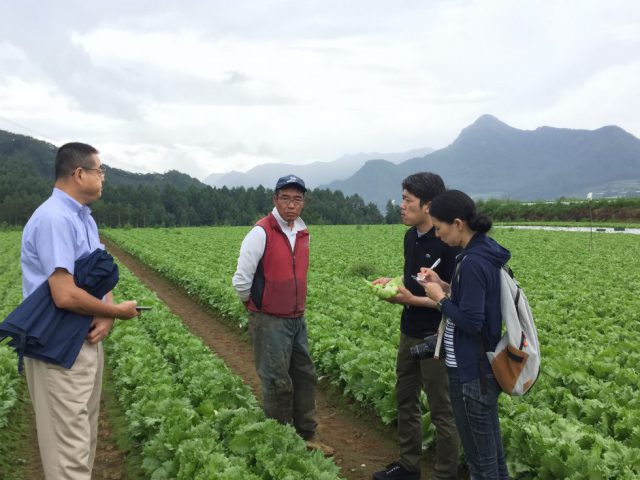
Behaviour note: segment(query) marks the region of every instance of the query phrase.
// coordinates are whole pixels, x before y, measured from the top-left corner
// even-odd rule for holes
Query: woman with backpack
[[[486,235],[492,225],[491,219],[477,212],[475,204],[467,194],[457,190],[449,190],[432,199],[429,209],[437,236],[448,245],[463,247],[462,252],[456,257],[456,269],[450,285],[442,281],[434,270],[424,269],[421,273],[423,279],[422,283],[428,296],[435,301],[446,319],[444,338],[445,359],[449,378],[449,392],[457,428],[465,453],[472,479],[508,479],[499,421],[497,400],[501,390],[494,376],[485,352],[494,350],[501,337],[500,269],[510,259],[510,252]]]

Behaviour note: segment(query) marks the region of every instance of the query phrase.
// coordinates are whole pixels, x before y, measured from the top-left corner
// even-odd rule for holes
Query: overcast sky
[[[640,0],[590,0],[470,1],[396,0],[124,1],[0,0],[0,129],[34,136],[59,145],[67,141],[85,141],[100,149],[104,163],[138,172],[179,170],[201,179],[212,173],[247,169],[265,162],[307,163],[314,160],[330,161],[350,152],[397,152],[422,147],[443,148],[453,141],[461,129],[486,112],[519,129],[534,129],[540,126],[593,129],[614,124],[640,138]]]

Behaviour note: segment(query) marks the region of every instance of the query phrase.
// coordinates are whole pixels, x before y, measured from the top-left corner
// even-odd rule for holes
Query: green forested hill
[[[270,210],[273,191],[262,187],[252,188],[217,189],[205,185],[196,179],[175,170],[164,173],[139,174],[113,168],[109,168],[101,200],[91,207],[100,226],[145,226],[250,225]],[[26,136],[0,131],[0,225],[21,225],[25,223],[35,208],[50,194],[54,181],[55,146]],[[383,219],[375,204],[365,204],[359,195],[345,196],[340,192],[317,189],[308,193],[304,214],[305,220],[311,223],[340,224],[357,224],[382,223]]]
[[[52,182],[54,178],[54,163],[57,147],[49,143],[29,137],[0,130],[0,158],[4,157],[0,162],[15,160],[32,166],[39,177]],[[109,168],[109,184],[116,186],[128,185],[143,186],[161,186],[170,184],[179,189],[184,190],[191,186],[204,187],[203,183],[196,179],[178,171],[172,170],[163,174],[157,173],[144,174],[134,173],[115,168]]]

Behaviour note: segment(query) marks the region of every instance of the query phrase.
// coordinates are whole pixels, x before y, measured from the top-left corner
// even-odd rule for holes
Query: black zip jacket
[[[412,277],[423,267],[430,268],[437,259],[441,257],[441,262],[435,270],[443,281],[449,283],[453,274],[455,266],[455,257],[462,249],[448,246],[435,236],[435,227],[431,229],[419,238],[416,227],[412,227],[405,233],[404,244],[404,285],[414,295],[423,297],[427,296],[424,290]],[[436,332],[441,319],[441,313],[435,309],[424,307],[404,306],[401,318],[401,332],[413,338],[423,338]]]

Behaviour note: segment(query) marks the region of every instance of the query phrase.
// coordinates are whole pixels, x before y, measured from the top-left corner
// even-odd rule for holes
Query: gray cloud
[[[9,45],[20,53],[22,59],[0,58],[2,71],[48,82],[55,86],[81,110],[122,119],[141,119],[143,113],[141,109],[145,101],[158,102],[195,103],[217,105],[279,105],[292,103],[293,99],[278,93],[259,93],[243,88],[251,79],[246,73],[230,70],[225,80],[215,81],[174,71],[169,65],[166,69],[134,63],[125,63],[109,66],[96,66],[81,46],[72,41],[72,33],[81,34],[98,27],[114,26],[137,27],[150,31],[169,31],[173,28],[201,23],[198,12],[200,2],[193,2],[192,16],[184,15],[182,3],[179,10],[172,10],[166,7],[176,8],[173,2],[148,2],[146,7],[121,1],[104,3],[76,2],[62,10],[56,2],[29,1],[12,4],[12,14],[0,16],[0,27],[9,40]],[[148,15],[150,5],[154,5],[153,14]]]
[[[513,124],[524,129],[561,121],[568,127],[592,128],[613,123],[640,135],[637,115],[640,87],[626,77],[639,71],[640,2],[595,0],[511,2],[433,1],[409,0],[398,3],[385,0],[304,2],[239,0],[233,1],[116,0],[105,2],[34,0],[0,0],[0,93],[42,88],[53,98],[39,117],[32,104],[21,113],[18,99],[8,102],[16,113],[9,120],[55,137],[109,138],[122,145],[154,145],[173,153],[176,144],[187,145],[179,154],[164,154],[158,164],[202,170],[210,158],[280,158],[284,161],[329,160],[351,151],[395,151],[424,146],[443,147],[481,113],[491,113],[506,121],[517,118],[527,124]],[[99,31],[149,42],[144,48],[153,48],[153,35],[178,41],[186,34],[210,48],[186,69],[162,60],[162,54],[148,62],[144,55],[121,55],[114,48],[106,54],[86,42]],[[131,155],[148,155],[139,164],[150,164],[159,154],[152,148],[131,148]],[[192,52],[179,50],[186,57]]]

